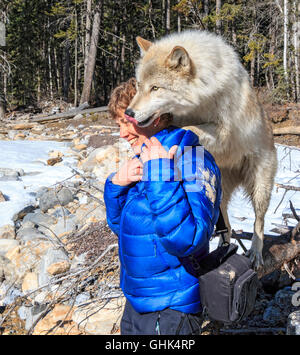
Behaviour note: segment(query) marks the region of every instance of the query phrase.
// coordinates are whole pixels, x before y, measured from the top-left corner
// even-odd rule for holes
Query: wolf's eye
[[[160,87],[154,86],[151,88],[151,91],[157,91],[159,88]]]

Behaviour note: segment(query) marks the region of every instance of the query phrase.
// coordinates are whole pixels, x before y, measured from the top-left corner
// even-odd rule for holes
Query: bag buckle
[[[229,242],[226,241],[225,238],[224,234],[227,233],[228,233],[228,229],[226,226],[226,228],[215,231],[215,237],[219,235],[221,235],[223,241],[222,245],[229,245]]]

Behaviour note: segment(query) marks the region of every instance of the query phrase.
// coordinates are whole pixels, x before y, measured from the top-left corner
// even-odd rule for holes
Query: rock
[[[34,211],[35,209],[35,207],[31,205],[29,206],[27,206],[18,212],[13,216],[13,220],[15,223],[18,219],[19,220],[23,219],[25,215]]]
[[[88,292],[85,292],[81,293],[77,296],[75,301],[75,305],[79,305],[85,303],[91,299],[90,293]]]
[[[58,158],[62,158],[64,155],[62,152],[58,151],[50,151],[48,154],[50,158],[54,159]]]
[[[286,334],[289,335],[300,335],[300,311],[295,311],[289,315],[287,323],[287,330]]]
[[[81,168],[85,171],[92,171],[98,163],[99,164],[106,165],[105,163],[109,160],[111,163],[114,162],[114,158],[119,155],[118,149],[114,146],[110,145],[106,146],[95,149],[86,159],[82,161],[81,166]],[[112,167],[113,172],[114,171],[118,170],[117,169],[116,165]]]
[[[86,172],[92,172],[96,175],[98,182],[104,184],[108,176],[113,172],[117,171],[122,163],[127,160],[132,158],[133,154],[127,145],[121,143],[117,143],[113,145],[104,146],[96,149],[90,153],[86,159],[79,163],[79,167]]]
[[[33,335],[43,335],[47,334],[64,335],[76,335],[84,333],[78,330],[78,326],[72,322],[72,317],[73,311],[71,307],[66,305],[57,304],[52,311],[47,314],[41,321],[39,321],[35,328]],[[62,322],[59,327],[55,327],[61,322]]]
[[[2,284],[0,287],[0,306],[5,306],[10,305],[15,302],[16,299],[23,296],[22,292],[18,289],[7,283],[2,283]]]
[[[39,286],[41,286],[47,284],[50,280],[52,276],[47,271],[49,267],[53,264],[66,261],[67,262],[69,262],[68,258],[64,252],[60,249],[49,248],[45,254],[43,255],[39,268],[39,273],[38,277],[39,281]]]
[[[72,119],[77,120],[82,119],[84,116],[82,114],[78,114]]]
[[[24,294],[38,288],[38,278],[37,274],[33,272],[30,272],[25,275],[22,285],[22,291]]]
[[[1,283],[3,278],[8,282],[10,283],[14,281],[16,272],[14,265],[11,263],[9,259],[4,256],[1,256],[0,254],[0,285]]]
[[[9,130],[7,133],[7,135],[9,139],[10,140],[14,140],[15,135],[19,132],[16,131],[14,130]]]
[[[24,170],[22,169],[18,169],[4,168],[0,168],[0,174],[4,176],[10,177],[14,177],[23,176],[24,174]]]
[[[23,133],[17,133],[14,137],[15,140],[18,140],[26,138],[26,135]]]
[[[6,199],[2,192],[0,190],[0,202],[6,202]]]
[[[277,306],[278,306],[282,309],[287,309],[292,307],[292,298],[294,294],[294,292],[288,289],[283,289],[281,290],[280,290],[275,294],[274,301]]]
[[[87,220],[100,221],[105,219],[106,217],[106,213],[105,206],[102,206],[95,202],[91,202],[91,203],[84,205],[82,205],[77,209],[75,214],[77,218],[78,223],[82,226],[87,223]]]
[[[39,264],[42,257],[46,252],[52,245],[52,243],[45,241],[40,241],[39,243],[28,241],[22,248],[18,246],[6,253],[5,257],[9,259],[13,265],[16,271],[16,275],[20,280],[24,277],[27,272],[37,271],[37,268],[39,268]]]
[[[85,144],[77,144],[79,145],[75,145],[74,148],[75,150],[79,151],[83,150],[87,148],[87,145]]]
[[[26,215],[23,219],[23,222],[25,222],[29,221],[38,226],[43,225],[50,225],[56,223],[57,221],[54,217],[41,212],[38,212],[34,213],[30,213]]]
[[[18,316],[21,318],[19,319],[26,320],[30,315],[30,308],[32,307],[21,306],[18,310]]]
[[[40,187],[37,191],[36,194],[36,198],[39,199],[40,199],[41,196],[45,193],[49,191],[48,187],[42,186],[44,187]]]
[[[39,294],[38,292],[34,298],[34,302],[38,304],[46,303],[47,300],[49,300],[49,292],[45,291],[40,291]]]
[[[60,162],[62,162],[63,159],[60,157],[56,157],[58,158],[51,158],[47,160],[47,164],[51,166],[53,166]]]
[[[93,335],[106,335],[115,334],[119,330],[121,317],[123,313],[125,302],[125,298],[115,298],[111,300],[104,306],[103,302],[99,304],[94,303],[89,305],[77,308],[74,312],[72,318],[74,322],[78,324],[79,328],[83,330],[88,334]]]
[[[17,240],[9,239],[0,239],[0,255],[5,255],[9,250],[13,249],[19,245],[19,242]]]
[[[61,217],[63,218],[70,215],[71,213],[67,208],[61,207],[56,208],[52,213],[51,211],[51,214],[52,216],[56,218],[61,218]]]
[[[276,270],[265,276],[260,279],[260,280],[263,286],[264,291],[272,294],[283,288],[287,286],[290,286],[293,282],[288,273],[284,270]],[[295,275],[297,278],[297,271],[295,271]]]
[[[8,224],[3,226],[0,229],[0,239],[15,239],[16,235],[15,234],[15,229],[13,225]]]
[[[41,226],[37,229],[45,235],[50,237],[53,238],[53,234],[54,232],[57,237],[61,238],[66,235],[76,230],[77,228],[77,220],[75,216],[71,215],[69,217],[61,218],[60,218],[56,224],[45,225],[45,227]]]
[[[25,130],[30,129],[34,127],[35,127],[36,124],[34,123],[21,123],[17,124],[13,126],[14,130]]]
[[[264,312],[263,316],[263,320],[268,323],[275,325],[279,323],[282,319],[282,315],[281,310],[279,307],[273,306],[268,306]]]
[[[277,291],[273,299],[269,302],[267,307],[264,312],[263,316],[263,320],[271,325],[285,324],[286,321],[289,314],[295,309],[293,305],[292,299],[295,293],[289,288],[288,288]]]
[[[56,275],[61,274],[67,272],[70,268],[71,264],[67,261],[63,261],[59,262],[52,264],[47,268],[47,272],[52,275]]]
[[[27,316],[26,319],[26,320],[25,328],[28,332],[34,323],[46,309],[47,308],[47,304],[37,304],[33,306],[26,310],[25,311]]]
[[[38,230],[34,228],[23,228],[18,231],[17,236],[18,239],[23,241],[24,242],[36,240],[48,240],[50,239]]]
[[[65,206],[66,205],[74,200],[74,196],[70,190],[66,188],[62,188],[60,191],[56,192],[56,191],[52,189],[48,191],[41,195],[39,199],[39,203],[40,209],[45,213],[48,209],[53,207],[57,205]]]

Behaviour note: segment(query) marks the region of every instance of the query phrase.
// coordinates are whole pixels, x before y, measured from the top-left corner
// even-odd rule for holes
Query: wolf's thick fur
[[[271,128],[250,84],[248,75],[234,51],[222,38],[208,32],[189,31],[178,34],[173,34],[152,43],[139,37],[137,38],[142,54],[136,69],[136,75],[138,83],[138,91],[128,109],[128,114],[134,117],[140,126],[148,125],[161,114],[169,112],[174,115],[175,124],[192,130],[199,135],[200,141],[214,157],[222,173],[223,202],[222,209],[225,221],[230,230],[227,207],[230,197],[237,186],[242,185],[253,204],[255,215],[254,234],[249,255],[257,267],[263,263],[262,254],[264,227],[264,217],[268,207],[277,166],[277,161]],[[226,240],[230,239],[229,233]]]

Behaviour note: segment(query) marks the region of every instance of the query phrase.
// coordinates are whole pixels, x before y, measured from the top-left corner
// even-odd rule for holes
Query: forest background
[[[75,106],[87,102],[94,106],[107,105],[112,89],[119,83],[134,75],[135,64],[140,54],[135,38],[141,36],[149,40],[155,40],[169,33],[191,29],[208,30],[223,36],[235,49],[248,72],[253,86],[265,92],[271,103],[281,104],[288,102],[300,102],[299,66],[300,28],[300,0],[142,0],[138,1],[126,0],[0,0],[0,23],[5,30],[5,42],[0,44],[0,118],[8,108],[24,106],[38,107],[43,100],[62,100]]]

